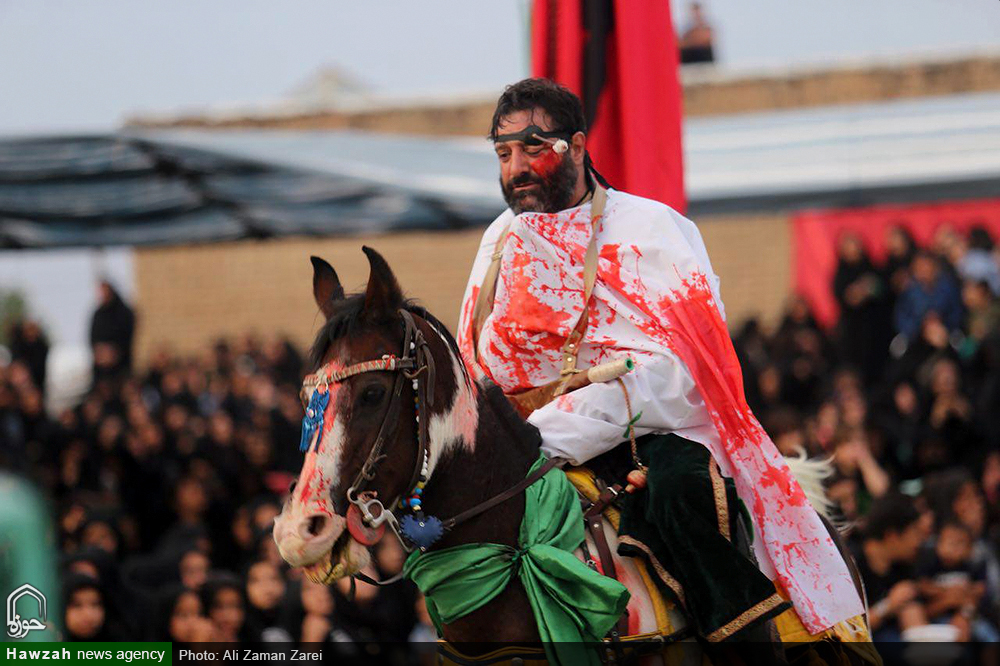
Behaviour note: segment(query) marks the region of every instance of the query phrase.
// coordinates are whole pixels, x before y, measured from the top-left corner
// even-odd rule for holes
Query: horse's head
[[[423,310],[407,302],[387,263],[376,251],[364,247],[371,269],[366,291],[346,297],[333,267],[313,256],[313,295],[326,320],[316,339],[311,355],[312,373],[304,380],[302,396],[306,411],[301,444],[305,451],[304,465],[275,524],[274,537],[283,558],[293,566],[302,566],[313,580],[327,583],[358,572],[370,562],[369,547],[380,539],[387,523],[381,509],[398,511],[398,500],[409,501],[416,484],[425,484],[437,463],[453,446],[473,446],[477,415],[473,388],[460,361],[456,346],[447,331]]]

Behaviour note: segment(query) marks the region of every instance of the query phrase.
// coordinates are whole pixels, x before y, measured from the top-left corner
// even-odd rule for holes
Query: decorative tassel
[[[629,472],[626,478],[628,484],[625,489],[628,494],[645,488],[647,484],[647,474],[645,470],[641,469],[636,469]]]
[[[323,424],[325,413],[330,397],[329,391],[321,391],[317,388],[313,393],[307,406],[302,422],[302,431],[300,441],[300,451],[304,453],[308,450],[314,435],[318,433],[315,441],[319,442],[322,438]]]
[[[405,538],[416,547],[424,551],[440,539],[444,532],[442,522],[436,516],[416,515],[407,515],[402,518],[400,525],[400,531]]]

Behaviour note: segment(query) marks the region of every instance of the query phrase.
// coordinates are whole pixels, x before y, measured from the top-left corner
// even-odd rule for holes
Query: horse
[[[371,272],[365,291],[347,296],[333,267],[313,256],[313,298],[325,318],[310,354],[312,372],[304,383],[303,396],[306,413],[302,447],[306,451],[302,469],[272,530],[281,555],[292,567],[302,567],[312,580],[328,584],[347,576],[365,577],[360,573],[371,561],[369,548],[382,537],[387,525],[394,530],[400,528],[391,510],[408,503],[430,516],[456,516],[427,548],[431,551],[465,544],[494,543],[515,547],[524,513],[526,474],[539,457],[539,432],[519,415],[500,388],[486,380],[473,379],[448,329],[422,307],[406,299],[387,262],[375,251],[365,246]],[[538,643],[540,636],[525,589],[515,576],[502,592],[485,605],[442,626],[443,638],[450,643]],[[617,541],[613,528],[605,527],[617,571],[632,593],[628,608],[630,632],[656,632],[650,599],[634,560],[614,554]],[[675,606],[669,622],[678,634],[685,629],[683,615]],[[587,535],[588,552],[596,552],[592,536]]]

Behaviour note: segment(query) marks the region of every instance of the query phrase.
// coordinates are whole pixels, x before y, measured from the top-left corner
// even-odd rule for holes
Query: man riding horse
[[[586,149],[586,126],[581,101],[564,87],[544,79],[528,79],[509,86],[498,101],[490,133],[500,165],[500,185],[509,208],[486,230],[465,294],[458,340],[469,369],[492,380],[516,401],[538,407],[527,418],[541,433],[543,453],[593,467],[610,483],[629,481],[623,494],[619,552],[644,559],[663,585],[683,606],[699,635],[708,642],[760,638],[762,626],[792,606],[808,633],[816,634],[865,611],[845,561],[788,467],[748,407],[743,394],[741,371],[725,325],[718,283],[696,225],[666,205],[609,188],[593,167]],[[636,367],[619,382],[595,383],[567,393],[562,383],[581,369],[628,357]]]

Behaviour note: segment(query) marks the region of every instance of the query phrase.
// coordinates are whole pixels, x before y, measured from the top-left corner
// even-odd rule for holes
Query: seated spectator
[[[122,540],[118,523],[117,516],[108,511],[95,511],[88,513],[79,530],[79,544],[81,548],[91,546],[102,549],[115,558],[119,557],[122,544]]]
[[[980,439],[972,420],[973,412],[971,403],[962,390],[959,365],[952,358],[944,357],[933,362],[929,369],[929,400],[926,421],[930,433],[948,443],[951,450],[951,459],[955,462],[970,461],[979,456],[978,447]]]
[[[1000,268],[994,255],[994,242],[987,229],[978,225],[970,230],[968,241],[964,243],[964,251],[956,264],[957,273],[962,280],[969,282],[981,282],[986,284],[993,296],[1000,296]]]
[[[962,292],[962,301],[966,309],[966,325],[967,337],[962,349],[963,357],[968,358],[973,357],[980,345],[988,336],[1000,331],[1000,303],[988,284],[984,281],[967,280],[963,285]]]
[[[212,624],[203,614],[201,599],[195,591],[181,586],[174,586],[161,593],[157,607],[157,611],[149,640],[158,641],[171,641],[182,645],[210,641],[214,639],[214,630]]]
[[[231,643],[245,641],[245,620],[246,614],[243,587],[239,578],[228,572],[212,572],[201,588],[200,595],[207,617],[212,622],[214,641]]]
[[[66,634],[65,639],[69,641],[112,641],[120,639],[118,634],[110,628],[111,620],[107,614],[105,596],[99,581],[95,578],[81,574],[71,574],[64,578],[63,586],[64,596],[64,609],[63,624]]]
[[[338,654],[353,655],[358,653],[351,645],[355,640],[335,622],[334,616],[335,606],[333,593],[330,587],[302,578],[298,594],[301,619],[294,630],[301,643],[320,643],[338,645]]]
[[[834,475],[829,481],[831,496],[840,496],[841,501],[849,506],[854,507],[854,511],[845,511],[845,518],[853,518],[852,513],[865,513],[871,505],[872,501],[884,495],[890,488],[890,478],[872,454],[867,437],[863,430],[843,427],[834,438],[833,463],[835,471]],[[852,502],[841,496],[851,488],[855,494]]]
[[[191,590],[198,591],[205,582],[211,568],[211,560],[200,548],[192,547],[181,555],[177,564],[179,580],[184,587]]]
[[[989,598],[995,606],[1000,598],[1000,565],[995,548],[986,538],[987,507],[982,489],[973,476],[964,468],[957,467],[928,476],[925,481],[924,496],[937,524],[952,520],[959,522],[968,529],[973,538],[973,558],[976,563],[980,562],[986,567]]]
[[[888,453],[896,467],[896,472],[903,478],[909,479],[918,476],[915,462],[916,452],[922,429],[922,411],[918,394],[910,381],[900,381],[893,386],[887,401],[876,413],[873,420],[878,430],[884,438]]]
[[[248,635],[252,641],[276,642],[291,641],[293,637],[280,625],[279,616],[286,589],[286,584],[280,569],[269,561],[258,561],[250,565],[246,574],[247,623]]]
[[[968,528],[956,519],[947,519],[938,528],[935,541],[927,548],[920,558],[916,568],[922,598],[925,604],[927,616],[936,624],[952,624],[960,629],[962,641],[972,639],[984,642],[1000,642],[1000,633],[982,614],[981,605],[985,596],[987,574],[985,564],[972,559],[973,536]]]
[[[911,234],[904,227],[897,223],[890,227],[886,236],[887,257],[883,270],[884,277],[890,289],[890,293],[893,301],[906,290],[910,281],[909,269],[916,250],[916,245]]]
[[[136,591],[123,580],[119,564],[111,554],[99,547],[83,547],[64,557],[63,568],[67,574],[80,574],[96,579],[100,586],[107,614],[115,620],[115,630],[126,635],[135,635],[142,619],[132,613],[137,601]]]
[[[939,226],[936,230],[930,248],[939,260],[940,268],[954,280],[958,282],[959,278],[957,267],[967,250],[967,241],[949,222]]]
[[[896,305],[895,320],[897,331],[909,340],[916,338],[927,315],[933,312],[937,315],[942,323],[949,332],[960,328],[962,315],[960,294],[954,280],[941,269],[937,259],[927,251],[920,251],[915,256],[911,265],[912,282],[901,295]]]
[[[887,288],[880,273],[871,262],[862,245],[861,241],[856,235],[847,233],[840,238],[838,264],[833,283],[833,291],[841,310],[839,326],[839,343],[843,359],[862,373],[865,385],[872,385],[879,379],[886,360],[886,354],[892,335]]]
[[[898,493],[889,493],[874,503],[860,530],[860,538],[851,542],[851,549],[865,584],[870,605],[868,618],[876,641],[898,642],[901,638],[901,632],[910,627],[927,624],[925,610],[920,601],[913,568],[926,533],[923,521],[911,498]]]

